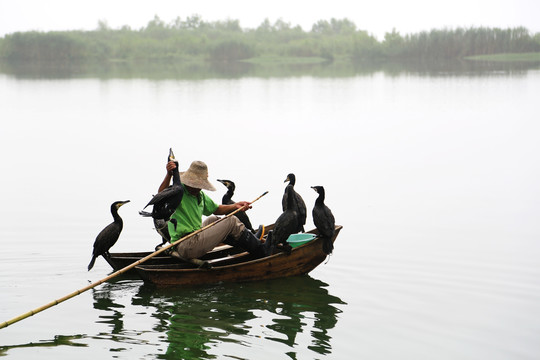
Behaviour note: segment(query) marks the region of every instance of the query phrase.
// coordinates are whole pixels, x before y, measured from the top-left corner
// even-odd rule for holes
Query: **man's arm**
[[[251,209],[250,203],[245,201],[241,201],[233,204],[227,205],[219,205],[215,212],[213,213],[216,215],[225,215],[230,213],[236,210],[236,209],[243,208],[244,206],[244,211]]]
[[[159,187],[158,192],[158,193],[162,191],[170,185],[170,183],[172,176],[172,171],[175,167],[176,169],[176,163],[172,161],[171,161],[166,164],[167,173],[164,179]]]

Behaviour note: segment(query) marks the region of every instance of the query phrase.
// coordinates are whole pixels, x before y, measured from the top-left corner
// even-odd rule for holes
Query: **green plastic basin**
[[[304,244],[314,239],[316,235],[305,233],[299,233],[297,234],[291,234],[287,240],[288,243],[294,248]]]

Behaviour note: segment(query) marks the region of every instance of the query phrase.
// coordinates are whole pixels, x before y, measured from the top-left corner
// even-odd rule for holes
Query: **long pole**
[[[173,243],[167,245],[139,260],[111,274],[106,277],[56,300],[21,315],[10,320],[0,323],[0,329],[4,328],[17,322],[34,315],[51,307],[59,304],[99,285],[129,270],[155,256],[180,243],[217,224],[218,223],[244,209],[244,207],[237,209],[214,222],[179,239]],[[269,192],[266,191],[250,203],[250,204],[255,202],[267,194]]]

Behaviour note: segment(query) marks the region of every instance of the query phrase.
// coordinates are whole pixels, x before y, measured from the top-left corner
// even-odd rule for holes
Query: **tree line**
[[[206,22],[198,14],[183,19],[179,17],[167,24],[156,16],[142,29],[132,29],[127,26],[117,29],[111,29],[105,21],[100,21],[94,31],[82,31],[20,32],[7,35],[0,39],[0,58],[15,61],[53,61],[76,62],[125,61],[200,61],[227,62],[260,58],[311,58],[323,61],[343,60],[356,62],[367,61],[422,61],[459,59],[467,56],[508,53],[540,52],[540,33],[532,34],[524,27],[502,29],[479,27],[448,29],[436,29],[413,34],[402,35],[396,30],[386,34],[381,41],[366,31],[358,29],[355,23],[347,19],[319,20],[308,32],[280,19],[272,23],[267,19],[254,29],[243,29],[238,20]]]

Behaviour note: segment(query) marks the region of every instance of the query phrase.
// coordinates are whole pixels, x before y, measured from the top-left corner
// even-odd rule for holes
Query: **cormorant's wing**
[[[314,207],[313,212],[313,217],[314,223],[322,237],[329,238],[333,237],[335,230],[335,220],[333,215],[330,209],[325,205],[319,206]]]
[[[305,225],[307,216],[307,209],[305,203],[303,199],[299,194],[295,192],[296,199],[298,211],[299,223],[301,226]]]
[[[288,237],[293,233],[297,233],[298,221],[297,215],[296,211],[292,210],[287,210],[281,214],[276,221],[273,232],[274,240],[276,244],[281,243],[285,243]]]
[[[143,209],[158,202],[162,201],[167,198],[173,195],[174,195],[175,188],[172,187],[174,186],[169,186],[157,194],[153,196],[153,197],[150,201]]]
[[[102,231],[98,234],[94,243],[94,247],[93,254],[96,255],[102,255],[106,252],[115,244],[118,239],[122,229],[121,225],[113,222],[105,227]]]

